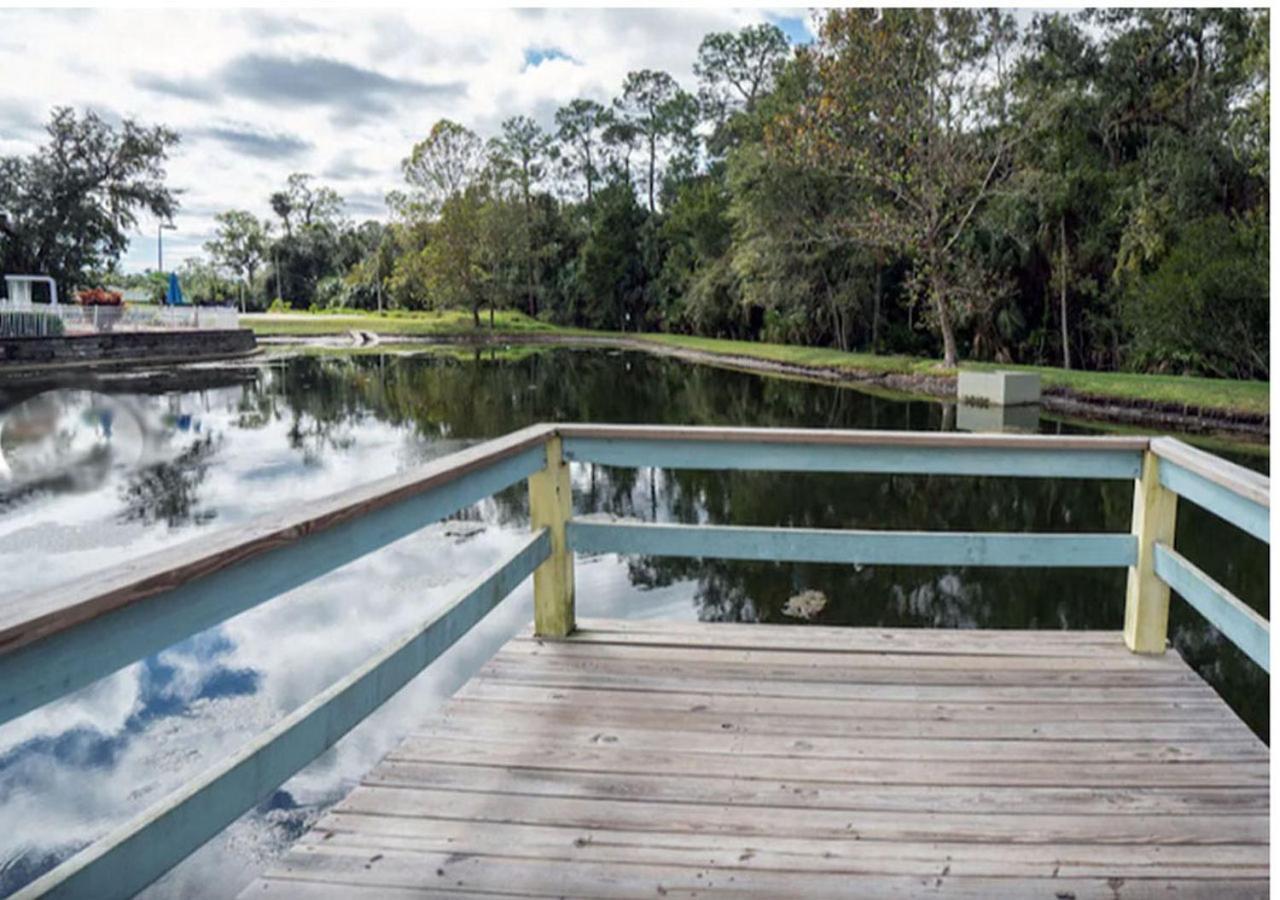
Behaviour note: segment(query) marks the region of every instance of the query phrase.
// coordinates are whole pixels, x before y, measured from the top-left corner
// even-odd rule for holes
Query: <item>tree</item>
[[[613,111],[609,111],[602,132],[602,141],[606,150],[607,169],[611,180],[632,184],[631,157],[635,150],[640,145],[641,135],[633,123],[618,116]]]
[[[215,263],[223,266],[241,278],[244,288],[252,291],[255,273],[265,260],[268,250],[270,225],[259,220],[250,212],[243,210],[230,210],[216,215],[217,237],[204,245]]]
[[[752,113],[758,99],[770,91],[777,73],[791,50],[786,36],[775,24],[765,23],[746,27],[736,32],[720,32],[706,35],[701,42],[693,69],[700,82],[698,98],[704,115],[714,123],[717,132],[711,143],[721,150],[731,141],[724,133],[731,117],[739,112]]]
[[[79,116],[69,107],[55,108],[46,127],[50,141],[28,157],[0,157],[0,271],[49,275],[67,287],[82,283],[89,270],[102,269],[119,258],[129,245],[128,231],[137,226],[140,212],[170,220],[178,207],[176,196],[165,184],[165,165],[170,149],[179,142],[178,134],[162,126],[146,127],[126,118],[115,128],[90,110]]]
[[[200,305],[219,305],[236,299],[236,286],[225,278],[217,264],[192,256],[183,261],[179,270],[184,291],[193,303]]]
[[[1070,298],[1076,279],[1073,257],[1082,241],[1079,231],[1106,218],[1097,201],[1109,195],[1106,161],[1101,152],[1102,140],[1096,124],[1100,117],[1095,93],[1089,89],[1099,65],[1096,49],[1076,23],[1061,15],[1036,17],[1026,38],[1028,52],[1017,69],[1014,87],[1014,114],[1028,138],[1021,144],[1010,184],[1012,192],[1031,206],[1032,240],[1043,248],[1053,274],[1048,288],[1057,288],[1062,367],[1072,369]]]
[[[622,95],[615,102],[615,107],[621,119],[630,125],[633,132],[647,148],[647,193],[650,213],[656,211],[657,174],[659,155],[667,141],[675,134],[688,134],[677,130],[677,125],[687,125],[690,99],[668,73],[652,70],[629,72],[624,82]]]
[[[315,184],[313,176],[303,173],[294,173],[288,177],[285,190],[271,194],[271,205],[281,220],[284,234],[270,246],[270,256],[278,294],[296,308],[307,308],[315,302],[317,285],[323,280],[336,274],[340,264],[341,236],[350,226],[343,216],[344,200],[333,189]]]
[[[818,48],[819,95],[788,124],[786,139],[795,141],[810,164],[837,172],[862,186],[868,203],[848,216],[842,226],[852,239],[911,257],[914,265],[913,291],[927,300],[944,347],[944,366],[957,364],[956,324],[989,299],[997,286],[964,250],[976,224],[976,216],[1006,173],[1014,132],[1004,127],[1000,114],[1006,95],[1006,57],[1014,33],[1011,19],[997,11],[970,10],[861,9],[832,11],[822,25]]]
[[[484,145],[480,138],[470,130],[448,119],[441,119],[433,125],[427,138],[415,144],[409,156],[400,163],[405,179],[414,193],[409,202],[420,205],[425,215],[438,213],[449,198],[465,191],[481,173],[485,164]]]
[[[597,164],[603,129],[610,123],[607,111],[601,104],[591,100],[578,98],[556,111],[555,119],[557,128],[556,137],[562,148],[561,158],[564,164],[584,181],[586,201],[592,202],[594,195],[594,183],[599,171]]]
[[[288,176],[285,190],[273,193],[270,198],[270,203],[275,213],[281,220],[287,237],[292,237],[295,224],[304,228],[314,225],[329,226],[340,217],[344,201],[333,189],[321,186],[313,186],[314,177],[305,173],[294,173]]]
[[[526,276],[526,296],[528,312],[532,317],[537,315],[537,287],[535,283],[535,250],[533,246],[534,216],[533,191],[545,176],[547,159],[551,148],[551,139],[536,122],[526,116],[517,116],[503,121],[501,134],[490,142],[490,159],[499,180],[514,183],[519,193],[521,205],[521,234],[518,239],[522,248],[523,266]]]
[[[1123,309],[1133,339],[1132,360],[1136,368],[1179,373],[1202,373],[1225,378],[1269,378],[1269,276],[1266,250],[1268,231],[1218,215],[1180,226],[1173,244],[1156,269],[1143,278],[1127,281]]]
[[[480,327],[479,311],[486,299],[484,257],[485,202],[489,199],[484,184],[474,184],[461,191],[452,193],[443,201],[438,218],[433,224],[429,239],[421,252],[426,285],[432,305],[438,307],[460,306],[472,310],[475,327]]]
[[[600,190],[591,211],[590,231],[580,253],[581,288],[590,305],[585,312],[585,325],[627,330],[629,322],[640,322],[647,278],[638,251],[646,218],[644,210],[638,205],[630,184],[616,182]]]

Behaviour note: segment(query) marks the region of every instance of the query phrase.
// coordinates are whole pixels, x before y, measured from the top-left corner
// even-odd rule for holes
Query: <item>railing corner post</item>
[[[1132,518],[1132,533],[1138,542],[1136,563],[1128,569],[1124,630],[1126,646],[1133,652],[1159,654],[1165,652],[1167,641],[1170,589],[1154,570],[1155,545],[1161,542],[1172,548],[1175,530],[1177,495],[1159,483],[1159,458],[1149,450],[1144,453],[1140,477],[1136,480]]]
[[[531,525],[534,530],[549,528],[551,544],[550,556],[534,571],[535,619],[535,635],[546,637],[566,637],[574,630],[574,574],[573,555],[567,544],[566,526],[572,513],[571,483],[569,465],[563,456],[561,439],[557,434],[546,442],[547,466],[528,478]]]

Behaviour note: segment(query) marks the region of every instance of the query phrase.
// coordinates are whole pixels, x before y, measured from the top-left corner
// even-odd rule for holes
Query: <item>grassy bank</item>
[[[242,317],[242,323],[262,336],[316,336],[344,334],[355,329],[384,335],[431,336],[477,333],[471,313],[460,309],[417,313],[362,314],[293,312],[274,314],[251,314]],[[495,312],[493,330],[505,334],[536,333],[552,333],[565,331],[557,326],[534,319],[522,313],[508,310]],[[482,332],[489,331],[489,318],[487,313],[482,316]]]
[[[831,349],[664,334],[623,334],[560,328],[511,310],[496,313],[494,331],[506,335],[536,334],[625,338],[710,354],[753,358],[791,365],[877,375],[892,374],[946,376],[955,374],[936,360],[840,351]],[[988,369],[1004,368],[1039,372],[1045,388],[1064,388],[1080,395],[1131,403],[1174,404],[1232,413],[1265,414],[1269,411],[1269,383],[1177,376],[1069,371],[1051,367],[963,363],[965,367]],[[245,324],[261,335],[315,336],[361,330],[385,335],[430,336],[477,334],[470,314],[462,310],[407,314],[361,314],[349,315],[293,313],[270,316],[245,316]],[[488,315],[483,316],[481,334],[489,331]]]

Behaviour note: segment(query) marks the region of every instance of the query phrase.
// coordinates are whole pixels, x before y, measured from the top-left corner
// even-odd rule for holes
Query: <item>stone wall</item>
[[[34,368],[123,364],[133,363],[160,364],[225,358],[249,354],[258,349],[253,332],[248,329],[231,330],[120,332],[45,338],[0,338],[0,371]]]

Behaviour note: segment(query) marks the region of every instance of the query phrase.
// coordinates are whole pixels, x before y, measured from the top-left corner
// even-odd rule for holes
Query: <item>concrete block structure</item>
[[[960,400],[1000,406],[1014,406],[1039,403],[1040,399],[1040,377],[1038,373],[1010,371],[977,371],[963,370],[959,372],[957,393]]]

